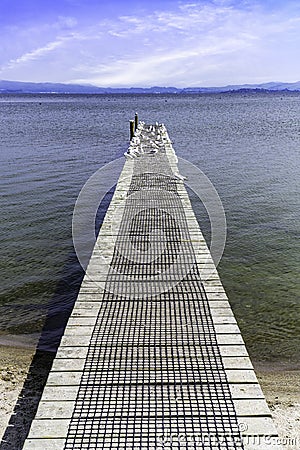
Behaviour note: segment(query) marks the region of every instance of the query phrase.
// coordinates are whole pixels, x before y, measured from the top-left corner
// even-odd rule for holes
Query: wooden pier
[[[112,449],[210,449],[279,450],[278,437],[270,412],[258,382],[238,327],[209,251],[198,225],[182,177],[178,174],[177,159],[166,129],[163,125],[138,124],[137,116],[131,123],[132,137],[129,151],[113,197],[103,223],[73,311],[68,323],[27,439],[23,448],[29,450]]]

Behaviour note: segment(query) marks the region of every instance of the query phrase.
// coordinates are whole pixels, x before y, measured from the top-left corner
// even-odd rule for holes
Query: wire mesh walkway
[[[24,449],[153,449],[169,448],[180,449],[264,449],[260,442],[253,442],[253,436],[266,434],[276,438],[276,432],[229,306],[217,275],[213,277],[211,285],[205,285],[200,276],[201,255],[196,254],[183,200],[183,183],[173,172],[170,162],[171,145],[165,127],[140,125],[136,147],[140,150],[126,162],[130,175],[123,212],[117,228],[108,227],[109,231],[105,238],[105,226],[98,238],[113,242],[109,272],[102,275],[96,248],[88,269],[86,278],[48,381],[39,410]],[[41,431],[48,418],[51,405],[57,427]],[[203,251],[207,257],[208,250],[203,242]],[[59,397],[59,392],[64,395],[64,402]],[[270,449],[280,448],[273,444]]]

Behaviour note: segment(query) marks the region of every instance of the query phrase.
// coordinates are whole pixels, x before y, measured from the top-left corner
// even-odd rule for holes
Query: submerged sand
[[[257,375],[273,415],[274,421],[278,431],[283,450],[298,450],[300,447],[300,369],[291,370],[284,366],[275,366],[270,364],[260,363],[256,363],[255,367]],[[35,352],[35,347],[29,345],[25,346],[17,345],[12,342],[6,342],[0,348],[0,437],[2,438],[14,409],[19,395],[21,391]],[[30,413],[30,408],[34,408],[39,393],[34,391],[27,401],[25,410],[20,412],[23,416],[22,420],[26,423],[26,418]],[[14,445],[11,446],[2,444],[1,449],[11,448],[15,450]]]

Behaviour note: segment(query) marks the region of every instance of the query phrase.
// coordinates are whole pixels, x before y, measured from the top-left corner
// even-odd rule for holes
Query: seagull
[[[158,145],[154,142],[151,140],[150,141],[151,146],[152,146],[158,149]]]
[[[132,143],[135,144],[139,144],[140,142],[140,138],[136,136],[135,135],[132,139]]]
[[[182,181],[186,180],[187,178],[179,173],[180,172],[175,172],[174,175],[175,177]]]
[[[136,148],[132,148],[134,149],[131,149],[130,153],[135,159],[135,157],[139,157],[140,155],[140,153],[138,149]]]
[[[125,152],[124,155],[127,160],[133,159],[134,157],[130,154],[127,152]]]
[[[137,146],[131,144],[129,147],[128,152],[132,157],[136,157],[139,152],[137,148]]]

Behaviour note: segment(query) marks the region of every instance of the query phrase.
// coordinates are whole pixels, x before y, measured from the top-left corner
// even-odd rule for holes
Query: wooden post
[[[130,139],[131,141],[134,135],[135,129],[135,122],[134,120],[130,120]]]
[[[138,114],[136,111],[135,116],[135,130],[137,130],[138,124]]]

